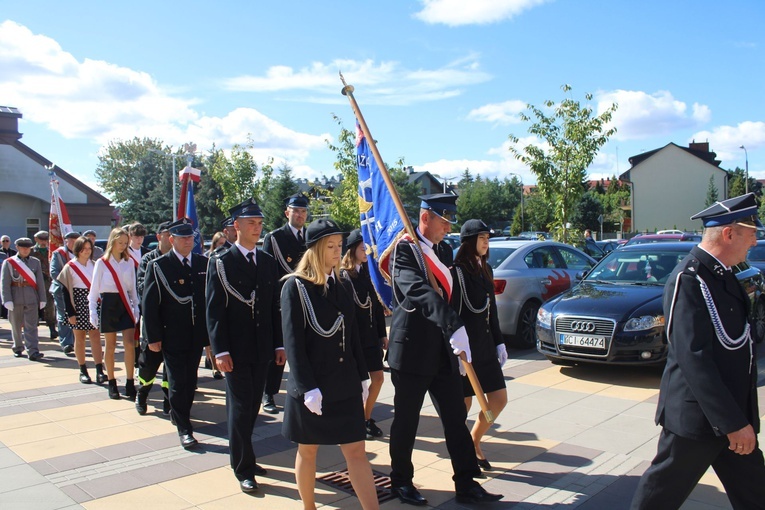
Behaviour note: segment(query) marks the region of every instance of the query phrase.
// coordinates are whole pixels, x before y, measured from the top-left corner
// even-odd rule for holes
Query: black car
[[[667,355],[667,344],[662,300],[665,282],[674,268],[688,253],[695,243],[675,242],[641,244],[623,247],[608,254],[589,272],[577,286],[543,304],[538,313],[536,326],[537,349],[555,364],[570,365],[578,362],[647,365],[664,363]],[[733,269],[752,302],[753,336],[758,343],[765,337],[765,283],[759,271],[744,261]]]

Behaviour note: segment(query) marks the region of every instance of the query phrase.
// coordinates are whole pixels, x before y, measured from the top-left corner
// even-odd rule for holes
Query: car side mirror
[[[580,281],[584,279],[587,275],[589,272],[589,270],[585,270],[577,272],[575,276],[576,280]]]

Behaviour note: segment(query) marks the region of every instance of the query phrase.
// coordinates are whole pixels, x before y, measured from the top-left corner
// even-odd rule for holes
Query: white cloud
[[[524,11],[545,3],[547,0],[421,0],[424,8],[413,16],[429,24],[444,24],[450,26],[456,26],[474,24],[488,24],[511,19]]]
[[[365,104],[407,105],[419,102],[439,100],[460,95],[466,86],[488,81],[492,77],[480,69],[477,55],[471,54],[434,69],[406,69],[398,62],[390,61],[376,62],[370,59],[361,61],[346,59],[338,59],[328,63],[314,62],[309,66],[297,70],[287,66],[272,66],[263,76],[245,75],[227,79],[222,83],[227,90],[254,92],[296,92],[281,98],[296,101],[337,104],[347,103],[347,99],[340,94],[342,85],[337,72],[342,72],[347,83],[356,86],[363,86]]]
[[[0,25],[0,95],[4,105],[18,107],[25,120],[41,124],[69,139],[87,139],[103,145],[114,139],[131,139],[135,136],[158,138],[171,145],[179,145],[192,140],[201,148],[216,146],[226,149],[236,143],[245,144],[249,134],[255,146],[253,154],[260,162],[272,157],[295,164],[303,163],[310,151],[323,148],[328,134],[312,135],[291,130],[251,108],[236,109],[221,117],[206,116],[193,109],[198,100],[173,95],[146,73],[102,61],[86,59],[80,62],[50,37],[32,33],[27,27],[5,20]]]
[[[606,92],[597,93],[598,113],[601,113],[613,103],[618,103],[618,108],[613,116],[611,124],[617,127],[617,132],[613,138],[619,140],[639,139],[670,134],[678,130],[697,128],[708,122],[711,117],[711,112],[708,106],[696,103],[691,106],[690,113],[686,102],[675,99],[669,91],[659,91],[651,94],[641,91],[617,90]]]
[[[738,166],[743,168],[745,157],[744,149],[739,148],[743,145],[750,154],[754,151],[765,147],[765,122],[744,121],[735,126],[719,126],[712,129],[695,133],[689,141],[694,140],[698,142],[709,141],[710,149],[715,151],[718,157],[723,163],[723,167],[733,167]]]
[[[475,109],[471,110],[467,116],[468,120],[487,122],[504,125],[521,123],[521,120],[518,114],[524,111],[527,105],[523,101],[517,100],[511,100],[500,103],[494,103],[485,105]]]

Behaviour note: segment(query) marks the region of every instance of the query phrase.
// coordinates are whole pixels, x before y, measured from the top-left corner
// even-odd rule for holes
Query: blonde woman
[[[306,251],[293,273],[286,276],[281,296],[282,326],[287,357],[290,365],[282,435],[298,444],[295,468],[298,490],[305,509],[316,509],[315,494],[316,457],[319,445],[338,444],[346,460],[352,485],[364,510],[379,508],[371,468],[365,452],[364,402],[368,394],[369,381],[354,316],[355,308],[349,283],[340,281],[338,271],[341,254],[343,233],[332,220],[320,219],[311,223],[306,230]]]
[[[95,264],[90,258],[93,251],[93,243],[88,237],[78,237],[73,246],[73,251],[75,258],[67,262],[57,277],[58,281],[64,286],[68,294],[65,304],[66,308],[65,315],[74,332],[74,352],[80,368],[79,379],[81,383],[88,384],[93,383],[87,371],[85,346],[86,338],[90,340],[92,356],[95,363],[97,384],[103,384],[108,380],[103,371],[103,354],[99,330],[89,321],[89,312],[88,297],[94,272]]]
[[[104,334],[106,347],[105,362],[108,379],[109,398],[120,399],[115,376],[114,367],[117,333],[121,331],[124,350],[124,360],[126,372],[125,397],[135,401],[136,393],[133,377],[134,372],[135,350],[134,330],[138,311],[138,299],[136,291],[135,265],[127,252],[128,235],[124,230],[118,228],[111,230],[104,255],[95,264],[92,283],[88,298],[90,322]],[[101,303],[100,315],[98,309],[99,298]]]

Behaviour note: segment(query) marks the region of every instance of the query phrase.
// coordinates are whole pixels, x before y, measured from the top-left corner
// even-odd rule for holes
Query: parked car
[[[607,254],[616,249],[617,249],[626,243],[628,241],[625,239],[613,239],[609,240],[604,240],[596,241],[596,244],[602,249],[605,254]]]
[[[688,253],[695,244],[686,242],[629,245],[610,253],[593,268],[577,286],[542,305],[538,313],[536,327],[537,349],[554,364],[571,365],[582,362],[633,365],[662,365],[667,357],[667,342],[664,326],[663,299],[664,285],[673,269]],[[760,343],[765,337],[765,281],[758,270],[744,262],[732,268],[752,301],[753,338]]]
[[[655,233],[658,234],[684,234],[685,232],[681,230],[675,229],[667,229],[665,230],[659,230]]]
[[[552,236],[549,232],[537,231],[524,231],[517,236],[525,239],[536,240],[551,240]]]
[[[525,241],[495,241],[490,244],[488,261],[494,271],[494,284],[501,332],[509,345],[521,348],[533,348],[536,340],[534,330],[538,308],[545,301],[569,289],[576,281],[576,275],[595,266],[595,260],[576,248],[564,244],[551,241]]]
[[[756,246],[753,246],[749,251],[747,255],[747,260],[749,264],[757,268],[762,272],[765,273],[765,240],[758,240]]]
[[[674,234],[651,234],[639,235],[632,238],[626,243],[627,246],[631,245],[651,243],[668,242],[687,241],[697,243],[701,241],[702,237],[700,234],[685,233],[679,234],[672,233]]]

